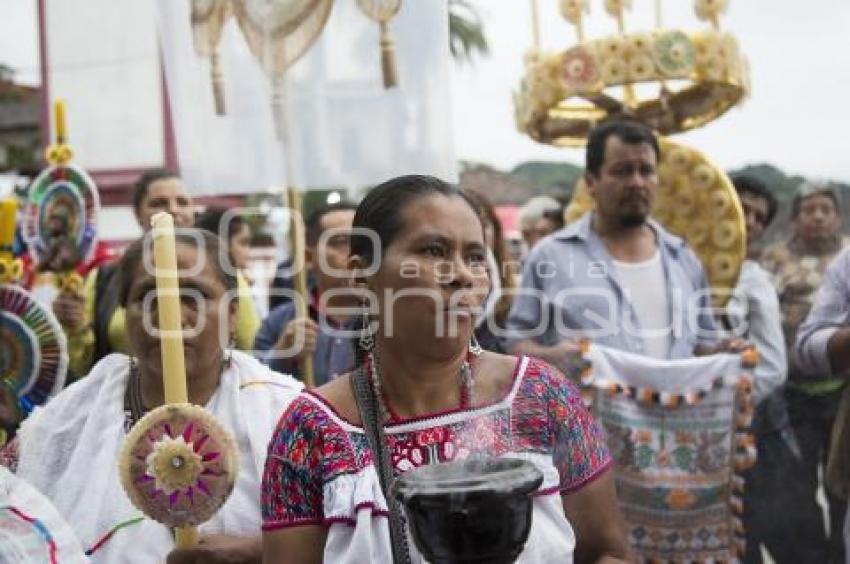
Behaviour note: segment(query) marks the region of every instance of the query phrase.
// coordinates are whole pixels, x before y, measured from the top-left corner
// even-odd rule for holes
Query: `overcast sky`
[[[722,167],[733,168],[748,164],[768,162],[794,174],[850,181],[850,144],[847,131],[850,121],[850,0],[730,0],[730,9],[720,24],[736,34],[751,64],[753,89],[751,98],[715,122],[676,138],[705,152]],[[511,95],[522,75],[522,56],[531,43],[529,0],[472,0],[481,10],[491,51],[489,57],[476,60],[473,65],[454,65],[451,88],[455,121],[455,146],[458,158],[483,162],[505,169],[525,160],[562,160],[581,163],[582,151],[549,148],[535,143],[514,129]],[[0,61],[17,69],[19,82],[38,83],[38,59],[35,0],[1,0],[0,5]],[[557,0],[539,0],[543,46],[563,50],[575,41],[573,29],[559,16]],[[694,29],[707,25],[694,18],[691,0],[663,0],[666,26]],[[633,13],[627,16],[627,29],[647,29],[653,24],[654,0],[633,0]],[[616,23],[604,14],[601,0],[593,0],[587,30],[592,35],[614,32]]]

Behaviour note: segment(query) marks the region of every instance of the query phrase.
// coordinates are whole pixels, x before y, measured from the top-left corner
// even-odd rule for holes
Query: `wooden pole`
[[[293,277],[293,288],[296,294],[294,302],[295,310],[295,319],[308,317],[307,301],[308,297],[304,264],[305,246],[302,198],[295,179],[294,159],[292,153],[291,133],[288,106],[288,95],[287,74],[280,77],[279,93],[281,97],[279,108],[282,114],[281,119],[280,137],[283,148],[287,183],[286,189],[288,206],[290,210],[289,240],[293,259],[292,264],[295,269]],[[309,389],[314,386],[314,375],[313,360],[311,355],[305,355],[300,362],[301,371],[304,383]]]

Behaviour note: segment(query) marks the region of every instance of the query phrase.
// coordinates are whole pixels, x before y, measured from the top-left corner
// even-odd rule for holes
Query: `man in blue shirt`
[[[568,371],[574,366],[578,338],[631,352],[668,360],[728,350],[738,350],[745,344],[739,339],[719,340],[706,279],[700,261],[682,239],[673,236],[648,217],[658,190],[659,147],[653,132],[640,123],[624,120],[605,123],[592,131],[587,144],[585,180],[596,210],[538,243],[525,263],[520,294],[516,297],[507,324],[507,339],[513,353],[534,355]]]
[[[312,354],[315,386],[321,385],[338,375],[350,371],[354,363],[353,350],[350,340],[341,335],[349,320],[344,317],[329,315],[328,311],[341,310],[358,305],[348,292],[338,295],[326,294],[331,290],[347,287],[348,279],[337,274],[346,270],[349,252],[350,232],[356,207],[349,203],[340,203],[318,209],[305,222],[306,235],[305,264],[314,282],[309,299],[309,318],[295,318],[295,307],[291,300],[275,307],[264,321],[256,336],[254,347],[259,358],[273,369],[300,377],[299,361],[307,355]],[[329,236],[321,237],[327,231]]]

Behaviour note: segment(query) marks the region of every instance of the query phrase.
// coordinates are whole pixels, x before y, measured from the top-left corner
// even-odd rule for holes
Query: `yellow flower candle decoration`
[[[237,451],[233,438],[204,408],[189,404],[185,370],[177,258],[173,218],[167,213],[161,211],[152,218],[153,257],[156,281],[157,305],[163,369],[164,405],[151,411],[134,425],[124,442],[119,457],[119,474],[124,488],[133,504],[154,520],[175,528],[175,540],[178,548],[187,548],[196,545],[198,537],[196,526],[210,518],[223,504],[232,492],[238,469]]]

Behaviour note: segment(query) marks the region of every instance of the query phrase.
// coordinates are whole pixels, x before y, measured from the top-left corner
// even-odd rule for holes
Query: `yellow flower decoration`
[[[721,222],[714,227],[712,234],[712,241],[718,248],[727,249],[735,242],[737,231],[734,224],[727,220]]]
[[[154,478],[156,487],[168,495],[188,487],[194,485],[203,470],[202,457],[194,451],[193,446],[185,441],[181,435],[175,438],[165,436],[153,445],[153,449],[146,458],[146,471],[148,475]]]
[[[679,172],[685,172],[689,167],[692,160],[690,153],[686,148],[680,146],[669,151],[665,160],[674,171]]]
[[[605,0],[605,9],[608,14],[614,17],[618,16],[618,14],[624,10],[628,10],[631,9],[631,0]]]
[[[696,200],[692,191],[683,191],[678,193],[677,194],[676,201],[677,211],[688,216],[694,209],[696,204]]]
[[[561,65],[561,79],[566,86],[572,90],[583,91],[598,81],[599,77],[598,67],[594,58],[588,49],[581,45],[577,45],[564,53]]]
[[[607,84],[621,84],[626,81],[628,70],[623,60],[616,58],[610,58],[602,64],[601,74],[603,81]]]
[[[699,245],[706,241],[708,234],[708,229],[705,223],[701,222],[697,222],[690,225],[687,231],[687,238],[689,243],[693,246]]]
[[[702,20],[706,21],[715,20],[723,13],[725,12],[728,6],[728,0],[695,0],[694,9],[697,17]]]
[[[635,34],[629,36],[627,40],[628,48],[630,54],[634,55],[647,53],[651,53],[652,41],[652,36],[648,34]]]
[[[693,169],[691,175],[693,187],[698,190],[708,190],[716,182],[716,175],[714,171],[711,167],[705,164],[700,164]]]
[[[640,55],[632,58],[629,62],[629,76],[631,80],[637,82],[649,80],[654,77],[654,64],[652,58],[647,55]]]
[[[715,191],[710,195],[710,211],[714,217],[724,217],[731,207],[729,197],[725,192]]]
[[[698,69],[700,74],[709,80],[718,81],[723,79],[726,69],[725,59],[718,56],[710,56],[712,57],[707,57],[700,62]]]
[[[710,273],[713,279],[722,280],[727,280],[735,276],[735,262],[729,254],[724,252],[719,252],[713,256],[709,267]]]
[[[587,0],[561,0],[560,7],[562,16],[568,21],[573,24],[577,24],[582,18],[582,13],[589,13],[589,5]]]
[[[599,43],[600,57],[611,57],[622,58],[626,56],[629,47],[627,42],[623,39],[615,36],[604,40]]]

